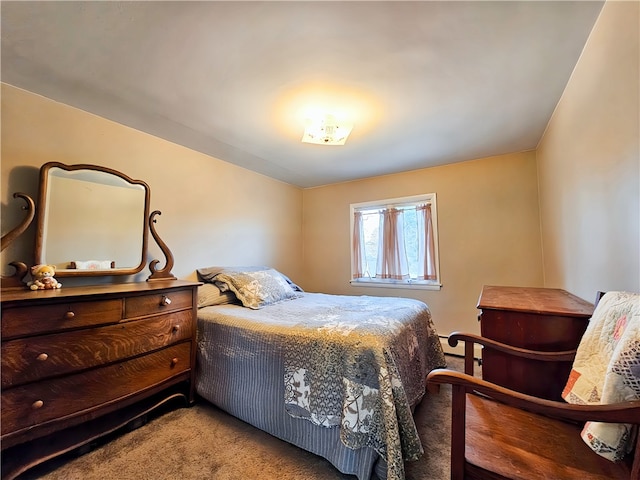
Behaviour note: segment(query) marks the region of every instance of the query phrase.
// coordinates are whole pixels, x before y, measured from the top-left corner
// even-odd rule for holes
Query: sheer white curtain
[[[394,208],[383,209],[380,218],[380,226],[379,230],[380,234],[378,258],[376,272],[376,277],[386,279],[405,279],[409,278],[409,268],[405,249],[403,224],[401,214],[401,210]]]
[[[363,242],[364,238],[362,212],[358,211],[354,211],[354,220],[353,243],[352,247],[353,251],[353,278],[355,279],[364,277],[365,266],[366,262]]]
[[[431,206],[429,203],[424,205],[419,205],[416,210],[417,214],[418,228],[417,230],[418,236],[419,255],[418,260],[419,269],[418,274],[418,280],[436,280],[437,278],[435,255],[435,244]]]

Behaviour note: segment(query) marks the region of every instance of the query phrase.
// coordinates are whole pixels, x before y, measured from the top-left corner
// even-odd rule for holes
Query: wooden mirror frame
[[[50,213],[50,172],[54,169],[59,169],[68,172],[74,172],[79,173],[84,170],[88,172],[100,172],[107,175],[111,175],[133,186],[140,186],[144,191],[144,205],[141,206],[143,213],[139,220],[141,224],[141,250],[139,254],[140,260],[137,265],[127,265],[120,268],[98,269],[94,270],[88,269],[56,268],[56,277],[75,277],[123,275],[135,274],[141,271],[146,264],[148,229],[147,219],[149,215],[150,193],[149,185],[140,180],[135,180],[120,172],[110,168],[86,164],[67,165],[57,162],[50,162],[43,165],[40,170],[39,189],[37,210],[35,250],[34,258],[35,264],[52,264],[51,258],[47,258],[45,233],[49,227],[47,224]],[[69,263],[72,259],[66,259]]]
[[[22,198],[27,204],[22,208],[27,212],[22,222],[2,237],[1,251],[3,251],[21,235],[33,221],[37,209],[38,214],[35,253],[35,264],[43,263],[42,255],[43,227],[46,216],[46,199],[49,168],[58,167],[69,171],[85,169],[112,174],[131,184],[143,186],[145,194],[141,259],[139,266],[131,268],[92,270],[79,270],[63,269],[56,272],[56,276],[64,277],[73,276],[77,277],[121,275],[135,274],[141,271],[146,263],[148,239],[149,231],[165,257],[165,264],[163,268],[158,268],[159,260],[155,259],[150,262],[149,267],[151,273],[146,281],[167,280],[177,279],[171,272],[174,260],[170,250],[157,233],[155,228],[156,216],[161,215],[161,211],[155,210],[149,216],[150,190],[145,182],[134,180],[120,172],[110,168],[87,164],[67,165],[57,162],[49,162],[42,166],[40,172],[39,195],[41,204],[36,208],[35,202],[26,194],[18,192],[13,195],[14,198]],[[28,273],[28,266],[22,262],[15,261],[8,264],[15,268],[14,275],[1,275],[0,290],[6,290],[21,289],[27,286],[25,279]]]
[[[116,177],[118,182],[135,187],[139,186],[143,191],[144,205],[141,205],[142,214],[139,219],[134,216],[133,223],[140,221],[141,233],[140,243],[136,243],[136,249],[140,247],[140,252],[136,251],[135,255],[139,254],[140,262],[136,265],[125,265],[119,268],[117,263],[114,268],[96,269],[74,269],[69,267],[56,269],[56,277],[88,277],[138,274],[145,266],[147,262],[148,235],[150,231],[166,257],[166,266],[162,269],[156,269],[159,260],[151,260],[150,269],[152,274],[147,280],[166,279],[175,279],[170,270],[173,264],[173,258],[170,251],[157,234],[154,227],[155,217],[161,213],[156,210],[149,216],[150,196],[150,188],[144,181],[135,180],[120,172],[111,168],[87,164],[66,165],[58,162],[50,162],[43,165],[40,170],[39,191],[37,214],[35,250],[34,258],[35,264],[53,263],[47,259],[45,234],[50,211],[50,171],[55,168],[68,172],[74,172],[79,173],[85,169],[90,175],[93,171]],[[71,259],[65,259],[67,261],[71,264]]]

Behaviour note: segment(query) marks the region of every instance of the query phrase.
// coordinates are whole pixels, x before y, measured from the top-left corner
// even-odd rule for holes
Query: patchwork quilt
[[[316,294],[299,316],[304,319],[302,331],[294,329],[285,345],[285,404],[288,414],[306,419],[320,426],[340,428],[342,443],[353,449],[370,446],[387,461],[387,476],[388,480],[404,478],[404,460],[417,460],[423,452],[410,407],[417,404],[424,394],[426,373],[445,362],[440,343],[427,308],[422,302],[408,299],[362,296],[324,296]]]
[[[562,395],[568,403],[581,404],[609,404],[640,399],[640,294],[621,292],[608,292],[602,297],[595,310],[577,351],[571,373]],[[594,422],[587,422],[581,434],[584,442],[597,453],[613,462],[623,458],[628,452],[635,434],[632,430],[631,425]]]

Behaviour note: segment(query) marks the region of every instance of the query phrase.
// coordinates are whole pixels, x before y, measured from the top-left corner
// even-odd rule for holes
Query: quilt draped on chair
[[[621,292],[608,292],[602,297],[595,310],[578,348],[569,379],[562,394],[563,398],[569,403],[578,404],[609,404],[640,399],[640,294]],[[635,434],[629,424],[613,424],[597,422],[586,422],[581,434],[583,439],[595,452],[612,461],[620,460],[627,454]]]

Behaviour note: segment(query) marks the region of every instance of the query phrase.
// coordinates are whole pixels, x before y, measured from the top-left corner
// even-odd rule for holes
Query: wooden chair
[[[449,336],[449,344],[455,347],[461,339],[465,344],[465,374],[445,369],[434,370],[428,376],[429,384],[452,384],[451,480],[478,479],[503,480],[507,479],[528,480],[640,480],[640,434],[636,434],[634,451],[624,461],[614,463],[593,452],[579,436],[585,421],[640,424],[640,401],[603,405],[577,405],[541,399],[511,390],[473,377],[473,347],[475,343],[516,356],[543,361],[572,361],[576,351],[560,352],[538,352],[514,347],[474,335],[455,333]]]

